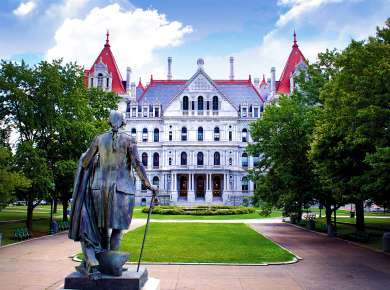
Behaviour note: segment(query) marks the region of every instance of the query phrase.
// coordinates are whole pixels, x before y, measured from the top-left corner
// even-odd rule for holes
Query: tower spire
[[[298,47],[296,37],[296,32],[294,28],[294,35],[293,33],[294,38],[294,42],[293,46],[294,48]]]
[[[110,33],[109,35],[109,30],[107,30],[106,35],[106,44],[104,45],[109,46],[109,37]]]

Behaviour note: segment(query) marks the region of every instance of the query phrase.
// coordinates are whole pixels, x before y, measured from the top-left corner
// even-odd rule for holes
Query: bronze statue
[[[121,275],[123,266],[129,254],[118,252],[122,235],[122,231],[128,229],[131,221],[135,200],[135,178],[132,171],[134,169],[146,188],[153,192],[153,197],[159,189],[151,185],[138,155],[136,142],[131,136],[118,130],[125,124],[123,116],[120,112],[112,111],[109,118],[110,130],[96,137],[88,150],[81,156],[75,181],[74,187],[69,238],[81,242],[82,249],[84,256],[84,262],[76,268],[79,272],[89,275],[93,280],[99,278],[101,273],[116,275]]]

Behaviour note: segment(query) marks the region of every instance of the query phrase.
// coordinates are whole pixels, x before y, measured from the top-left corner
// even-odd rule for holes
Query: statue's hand
[[[151,190],[153,195],[156,196],[158,194],[159,190],[159,188],[157,187],[152,185],[150,189]]]

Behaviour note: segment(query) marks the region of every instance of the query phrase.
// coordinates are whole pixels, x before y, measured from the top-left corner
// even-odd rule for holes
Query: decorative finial
[[[198,69],[203,69],[204,63],[204,62],[203,58],[199,58],[197,61]]]
[[[143,87],[141,79],[141,76],[139,79],[139,82],[137,86],[139,87]]]
[[[249,74],[249,79],[248,79],[250,83],[251,81],[251,74]]]
[[[110,46],[109,45],[109,30],[107,30],[106,35],[106,45]]]
[[[293,33],[294,37],[294,42],[293,47],[298,47],[296,37],[296,32],[294,28],[294,35]]]
[[[153,81],[153,75],[151,73],[150,81],[150,85]]]
[[[265,82],[265,74],[263,74],[263,78],[262,81]]]

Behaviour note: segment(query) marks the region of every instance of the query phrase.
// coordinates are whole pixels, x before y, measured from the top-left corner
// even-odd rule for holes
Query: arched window
[[[198,98],[198,109],[199,111],[203,111],[204,107],[203,102],[203,98],[204,97],[200,96]]]
[[[229,166],[232,166],[232,158],[229,158]]]
[[[214,130],[214,141],[219,141],[220,139],[220,131],[219,127],[215,127]]]
[[[181,165],[187,165],[187,154],[186,152],[182,152],[181,155]]]
[[[159,155],[156,151],[153,155],[153,166],[154,168],[158,168],[159,166]]]
[[[187,129],[186,127],[182,127],[181,132],[181,140],[183,141],[187,141]]]
[[[203,133],[203,129],[204,128],[200,127],[198,129],[198,141],[203,141],[204,134]]]
[[[242,142],[247,142],[248,138],[247,139],[248,135],[248,132],[246,128],[245,127],[242,131]]]
[[[203,166],[204,164],[204,160],[203,156],[204,157],[202,152],[198,152],[197,157],[197,165],[199,166]]]
[[[153,133],[154,138],[153,136],[154,139],[154,142],[159,142],[159,129],[157,128],[154,129],[154,135]]]
[[[99,88],[103,88],[103,76],[100,72],[98,75],[98,80],[97,87]]]
[[[243,153],[242,156],[242,167],[247,168],[248,166],[248,155],[247,153]]]
[[[131,130],[131,136],[136,139],[136,130],[137,129],[133,128]]]
[[[148,133],[147,128],[143,128],[142,135],[142,142],[147,142],[148,138]]]
[[[248,191],[248,179],[245,175],[242,179],[242,191]]]
[[[159,177],[158,176],[154,176],[152,180],[152,184],[157,187],[159,187]]]
[[[220,166],[220,154],[219,152],[215,152],[214,155],[214,165],[218,166],[219,164]]]
[[[217,111],[219,108],[219,101],[217,96],[214,96],[212,100],[212,107],[213,111]]]
[[[188,111],[189,107],[189,101],[188,96],[184,96],[183,99],[182,103],[183,109],[184,111]]]
[[[148,165],[148,157],[147,153],[143,152],[145,153],[142,153],[142,162],[143,166],[147,167]]]

